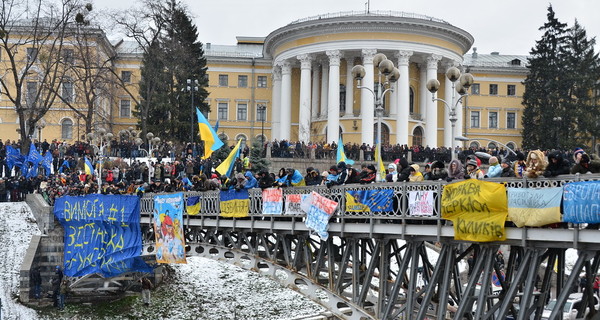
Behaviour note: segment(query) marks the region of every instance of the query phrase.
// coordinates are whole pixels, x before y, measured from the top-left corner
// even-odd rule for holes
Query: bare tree
[[[0,50],[5,56],[0,75],[0,84],[2,88],[2,92],[14,105],[19,121],[20,138],[25,152],[35,131],[35,126],[53,105],[64,73],[60,60],[67,30],[71,27],[77,11],[81,6],[79,0],[36,0],[27,2],[20,0],[1,0],[0,21]]]

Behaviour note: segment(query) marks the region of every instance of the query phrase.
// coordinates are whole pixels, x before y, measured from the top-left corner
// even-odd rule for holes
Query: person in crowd
[[[275,182],[273,178],[271,176],[268,171],[264,170],[259,172],[258,177],[259,175],[258,183],[258,187],[259,187],[264,190],[265,189],[273,187],[273,186]]]
[[[600,160],[591,160],[589,155],[585,153],[580,153],[580,155],[571,169],[570,172],[572,174],[581,173],[579,174],[594,173],[600,173]]]
[[[371,164],[366,166],[366,175],[365,175],[361,177],[359,182],[362,184],[366,184],[373,183],[376,181],[377,173],[374,165]]]
[[[42,279],[41,275],[40,268],[41,267],[37,266],[32,269],[31,274],[31,282],[33,286],[34,290],[33,291],[33,296],[36,300],[41,298],[41,289]]]
[[[151,301],[151,291],[154,287],[151,281],[146,277],[142,277],[139,281],[140,281],[142,289],[142,299],[145,306],[149,306]]]
[[[327,187],[331,187],[337,184],[339,174],[338,167],[337,165],[332,165],[328,171],[329,173],[326,178],[325,184]]]
[[[581,159],[583,154],[585,154],[585,151],[581,148],[576,148],[573,153],[573,159],[575,164],[577,164],[579,163]]]
[[[422,174],[420,170],[420,166],[417,164],[413,164],[411,165],[410,166],[410,171],[409,182],[416,182],[423,181],[424,179]]]
[[[451,181],[457,179],[463,179],[465,176],[464,169],[462,164],[459,159],[455,159],[450,162],[448,173],[448,177],[447,180]]]
[[[537,178],[543,175],[547,165],[543,152],[539,150],[533,150],[528,153],[526,164],[527,167],[525,171],[525,176],[529,178]]]
[[[318,171],[314,168],[309,166],[306,170],[307,173],[304,179],[307,186],[311,186],[320,185],[321,183],[322,178]]]
[[[342,161],[337,164],[339,174],[337,182],[338,185],[343,185],[347,184],[358,183],[359,181],[359,173],[353,168],[348,166],[345,162]]]
[[[509,159],[508,158],[504,158],[502,161],[501,166],[502,168],[501,177],[516,177],[516,176]]]
[[[423,176],[424,180],[434,180],[431,177],[432,173],[432,169],[431,167],[432,163],[427,163],[424,168]]]
[[[523,177],[526,171],[527,167],[525,160],[525,156],[521,151],[517,152],[517,161],[514,163],[513,170],[516,176],[516,177],[521,178]]]
[[[285,187],[287,178],[286,169],[284,168],[280,168],[276,177],[275,182],[277,186],[281,187]]]
[[[236,177],[236,182],[235,187],[234,187],[236,191],[239,191],[243,189],[247,189],[248,181],[245,176],[245,175],[241,173],[237,173],[235,177]]]
[[[326,185],[327,181],[328,181],[329,171],[325,170],[321,172],[321,178],[322,176],[321,180],[322,178],[321,182],[321,185]]]
[[[499,163],[498,158],[494,156],[493,156],[489,158],[488,163],[489,161],[489,166],[487,176],[489,178],[495,178],[500,177],[502,172],[502,168]]]
[[[285,186],[291,187],[306,186],[304,178],[300,171],[293,168],[288,168],[284,171],[286,172]]]
[[[474,179],[484,179],[484,174],[477,164],[476,160],[472,159],[471,159],[467,161],[467,169],[465,175],[465,179],[473,178]]]
[[[397,167],[395,163],[390,163],[388,166],[388,172],[386,176],[386,181],[389,182],[394,182],[398,181],[398,176]]]
[[[555,177],[559,175],[570,174],[570,168],[569,161],[563,158],[562,152],[555,150],[548,154],[548,164],[545,169],[543,176],[547,178],[550,177]]]
[[[444,162],[437,160],[431,164],[431,173],[429,177],[429,180],[446,180],[448,177],[448,172],[445,168]]]
[[[70,291],[70,282],[68,278],[64,278],[61,282],[60,285],[58,299],[58,309],[62,311],[65,307],[65,302],[66,296]]]
[[[245,173],[244,175],[247,180],[246,188],[249,189],[258,187],[258,182],[250,168],[250,166],[246,166],[245,169]]]

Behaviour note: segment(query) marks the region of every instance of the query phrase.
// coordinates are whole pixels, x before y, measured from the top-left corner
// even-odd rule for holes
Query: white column
[[[361,111],[362,133],[361,142],[372,146],[374,143],[374,96],[372,92],[374,92],[374,74],[373,57],[378,52],[374,49],[362,49],[362,62],[366,72],[361,84],[364,87],[368,89],[361,89]]]
[[[340,102],[340,92],[339,88],[340,82],[340,63],[341,55],[339,50],[327,50],[326,53],[329,58],[329,84],[327,118],[327,142],[338,142],[339,134],[339,124]]]
[[[280,139],[281,134],[280,130],[281,112],[281,81],[282,77],[281,72],[281,68],[278,66],[274,66],[272,76],[273,85],[272,98],[271,119],[272,123],[271,128],[271,139]]]
[[[398,68],[400,72],[400,77],[397,83],[397,90],[395,94],[397,97],[398,105],[398,109],[396,117],[396,140],[399,145],[409,144],[409,140],[408,138],[409,134],[410,102],[409,60],[413,53],[412,51],[400,51],[397,53],[398,63]]]
[[[281,103],[280,126],[280,135],[279,139],[284,139],[289,140],[291,136],[291,92],[292,88],[291,73],[291,65],[289,61],[286,60],[280,63],[282,76],[281,85]]]
[[[311,115],[312,119],[317,119],[319,112],[319,80],[320,68],[317,63],[312,66],[312,81],[311,83],[312,87],[311,110]]]
[[[324,118],[327,113],[328,98],[329,78],[329,67],[327,61],[323,60],[321,63],[321,92],[320,107],[319,118]]]
[[[428,90],[426,94],[427,108],[427,113],[425,133],[425,144],[431,147],[438,147],[437,134],[438,125],[437,121],[438,113],[437,102],[432,102],[432,95]],[[437,73],[438,63],[441,59],[441,56],[433,54],[427,58],[427,81],[430,79],[437,79]]]
[[[426,64],[419,64],[420,83],[419,84],[419,108],[421,116],[421,119],[425,120],[427,117],[427,92],[428,92],[426,88],[427,77],[427,73]]]
[[[452,137],[452,124],[450,120],[450,107],[454,107],[455,100],[453,100],[453,95],[452,82],[444,75],[444,83],[445,89],[444,100],[448,103],[448,107],[444,106],[444,146],[449,147],[453,146],[454,137]],[[445,69],[446,71],[450,68],[455,66],[455,62],[450,62],[445,64]],[[456,133],[456,127],[455,130]]]
[[[398,94],[397,96],[398,88],[398,84],[399,83],[395,82],[394,83],[390,83],[390,87],[393,91],[390,92],[388,96],[389,96],[389,117],[394,118],[396,118],[396,116],[398,112]],[[390,142],[391,144],[391,140],[390,138]]]
[[[345,106],[345,117],[353,117],[353,109],[354,101],[353,99],[354,95],[353,93],[355,86],[351,71],[354,65],[354,56],[345,56],[346,64],[346,83]]]
[[[312,57],[307,54],[297,55],[297,59],[301,61],[300,90],[299,117],[298,137],[300,141],[307,143],[310,141],[310,122],[311,110],[310,112],[311,104],[311,69]]]

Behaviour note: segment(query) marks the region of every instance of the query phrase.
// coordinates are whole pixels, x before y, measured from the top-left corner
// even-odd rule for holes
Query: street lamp
[[[193,80],[193,82],[192,83],[192,79],[187,79],[186,82],[187,83],[186,90],[187,92],[191,92],[191,130],[190,143],[194,143],[194,128],[197,123],[197,121],[195,121],[196,117],[196,112],[194,106],[194,92],[198,92],[199,86],[198,80]]]
[[[485,140],[490,142],[495,143],[504,147],[510,152],[514,154],[516,157],[516,152],[511,148],[504,144],[498,141],[492,139],[484,138],[476,138],[479,140]],[[454,138],[456,141],[460,141],[465,142],[472,140],[468,138],[463,136],[458,136]]]
[[[375,107],[375,114],[378,120],[377,129],[377,142],[376,146],[378,154],[381,155],[381,146],[382,142],[381,138],[382,124],[382,119],[384,111],[383,102],[384,97],[387,92],[393,92],[392,84],[398,80],[400,76],[399,69],[395,68],[393,62],[387,59],[387,57],[382,53],[378,53],[373,58],[373,63],[378,69],[378,75],[379,79],[377,85],[377,89],[375,92],[368,87],[360,85],[366,73],[364,66],[360,65],[354,66],[351,71],[353,78],[357,80],[357,89],[366,89],[373,94]],[[382,83],[382,75],[385,79],[386,82]]]
[[[148,168],[150,165],[150,158],[152,158],[153,150],[153,143],[155,148],[157,144],[159,144],[161,140],[159,137],[155,137],[153,133],[149,132],[146,135],[146,136],[148,143]],[[148,177],[148,181],[149,185],[151,183],[151,179],[150,170],[147,171],[149,171]]]
[[[46,125],[44,121],[43,123],[43,120],[40,120],[36,125],[36,127],[38,131],[38,140],[41,146],[42,138],[41,133],[42,129],[44,129]]]
[[[436,79],[429,79],[426,84],[427,90],[432,93],[432,101],[442,101],[449,111],[449,119],[451,122],[451,132],[452,140],[455,140],[455,125],[457,120],[456,113],[456,109],[458,105],[463,99],[464,97],[468,96],[468,88],[473,84],[474,80],[473,76],[469,73],[465,73],[461,75],[461,73],[459,69],[455,67],[449,67],[446,73],[446,77],[452,82],[452,101],[448,102],[442,99],[436,98],[436,93],[439,89],[441,83]],[[453,146],[451,146],[451,159],[453,160],[457,158]],[[458,93],[460,97],[455,100],[455,94]],[[458,79],[458,86],[456,83]]]
[[[113,138],[113,133],[108,132],[103,128],[99,128],[95,133],[91,133],[91,132],[87,134],[88,142],[89,144],[98,148],[98,160],[99,168],[97,173],[98,193],[101,193],[102,183],[101,181],[102,177],[102,168],[104,157],[105,157],[104,152],[105,147],[107,147]]]

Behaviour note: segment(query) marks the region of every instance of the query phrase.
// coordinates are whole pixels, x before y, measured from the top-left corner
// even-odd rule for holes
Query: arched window
[[[513,150],[516,148],[515,144],[511,142],[510,142],[506,144],[507,147]]]
[[[412,145],[414,146],[418,146],[422,145],[423,139],[423,131],[421,127],[416,127],[413,131],[413,138]]]
[[[476,141],[472,141],[470,144],[470,148],[479,148],[480,146],[480,144]]]
[[[487,146],[488,149],[497,149],[497,147],[496,143],[492,142],[489,142]]]
[[[64,139],[72,139],[73,137],[73,122],[71,119],[67,118],[61,122],[61,138]]]
[[[388,145],[390,141],[390,131],[386,124],[382,123],[381,126],[381,135],[382,145]],[[374,146],[377,139],[377,135],[378,125],[379,124],[375,123],[373,133],[374,131],[374,142],[373,144]]]
[[[237,145],[237,141],[240,139],[242,139],[241,145],[240,146],[240,150],[243,150],[245,147],[247,143],[247,137],[243,134],[238,134],[235,139]]]

